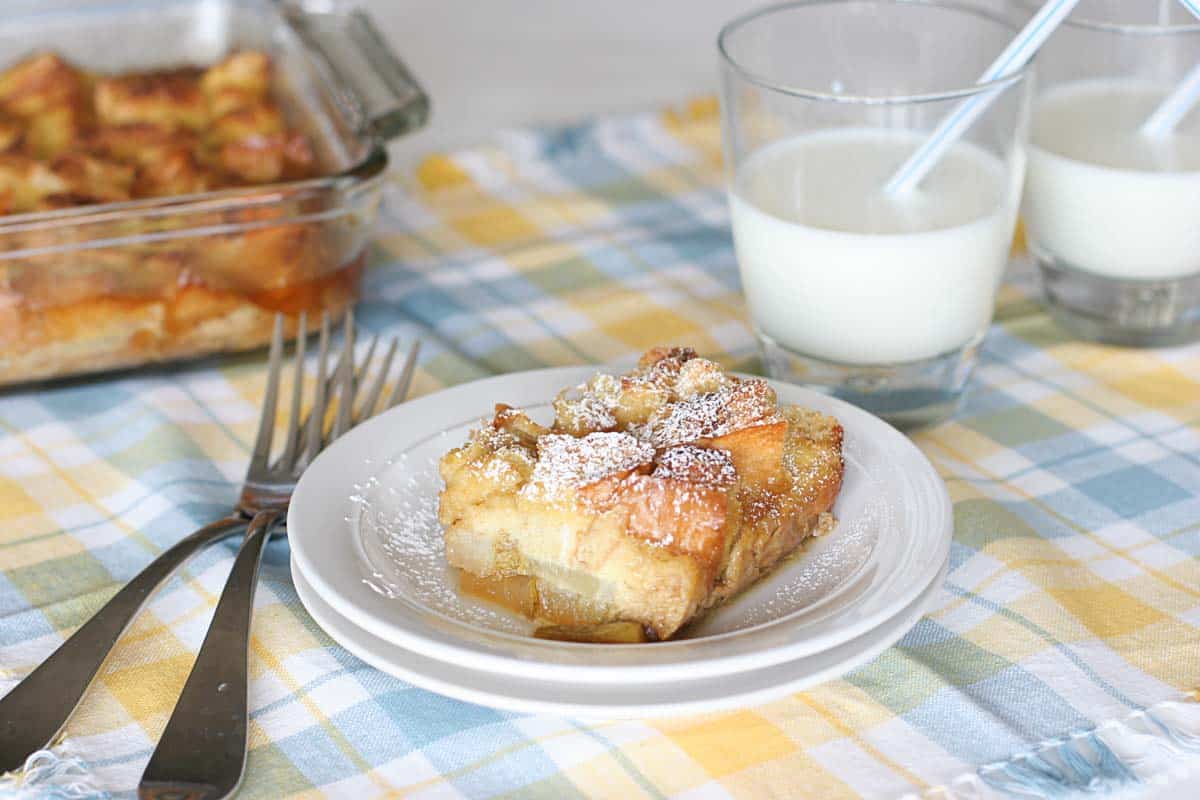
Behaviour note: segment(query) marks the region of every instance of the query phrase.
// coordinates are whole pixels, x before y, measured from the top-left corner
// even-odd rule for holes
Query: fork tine
[[[327,387],[326,383],[330,330],[330,321],[327,314],[323,314],[318,349],[318,372],[314,400],[307,419],[306,444],[297,466],[302,467],[310,463],[321,449],[326,408]]]
[[[341,373],[342,365],[346,359],[344,350],[339,356],[332,369],[325,378],[324,383],[324,396],[326,400],[331,397],[335,388],[336,382]],[[310,408],[302,417],[299,427],[301,432],[306,434],[311,418],[312,409]],[[286,463],[282,458],[279,463]]]
[[[379,334],[374,334],[368,346],[366,354],[362,361],[355,371],[355,396],[357,398],[370,371],[371,364],[378,346],[379,338]]]
[[[341,377],[343,367],[347,359],[347,354],[344,347],[333,364],[332,370],[328,372],[325,382],[325,391],[327,400],[331,396],[337,384]]]
[[[343,356],[339,368],[337,381],[339,396],[335,421],[328,441],[332,442],[342,435],[350,427],[355,397],[354,351],[355,331],[353,311],[349,309],[345,315],[343,325]]]
[[[356,424],[373,416],[383,389],[398,347],[398,340],[393,338],[386,353],[373,383],[368,390],[362,405],[356,418]]]
[[[416,339],[409,349],[400,375],[384,409],[393,407],[407,396],[414,374],[421,343],[421,339]]]
[[[282,356],[283,324],[282,315],[276,314],[269,354],[267,382],[259,424],[250,464],[250,471],[265,469],[269,460],[274,430]]]
[[[307,325],[306,312],[302,311],[299,316],[294,359],[294,367],[293,386],[287,435],[285,447],[275,466],[290,464],[295,458],[299,443],[302,426],[301,417],[301,406],[303,390],[304,366],[306,351]]]

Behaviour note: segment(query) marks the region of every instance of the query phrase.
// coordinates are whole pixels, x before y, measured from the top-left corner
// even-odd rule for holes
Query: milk
[[[1194,125],[1167,137],[1152,140],[1138,135],[1138,128],[1171,89],[1135,81],[1092,81],[1065,84],[1044,94],[1037,104],[1029,158],[1024,213],[1031,240],[1037,254],[1098,275],[1126,279],[1167,279],[1200,273],[1200,136]]]
[[[840,128],[781,141],[754,154],[740,166],[730,194],[733,232],[743,285],[753,319],[762,332],[790,350],[830,361],[858,365],[912,362],[950,353],[978,337],[989,324],[1013,229],[1022,169],[1006,172],[1003,162],[971,144],[958,143],[916,191],[896,198],[885,196],[880,187],[923,140],[922,133]]]

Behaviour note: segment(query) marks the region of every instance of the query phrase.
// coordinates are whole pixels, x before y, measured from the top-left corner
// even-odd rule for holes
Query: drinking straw
[[[958,105],[938,126],[930,137],[899,169],[885,185],[884,192],[891,194],[907,192],[918,185],[949,149],[982,114],[1003,88],[999,87],[984,93],[972,96]],[[1076,6],[1079,0],[1048,0],[1038,12],[983,74],[977,83],[986,83],[1009,77],[1021,69]]]
[[[1141,126],[1140,132],[1143,136],[1154,137],[1161,137],[1171,133],[1181,120],[1189,113],[1200,97],[1200,64],[1197,64],[1182,81],[1162,102]],[[1200,0],[1179,0],[1183,5],[1200,19]]]

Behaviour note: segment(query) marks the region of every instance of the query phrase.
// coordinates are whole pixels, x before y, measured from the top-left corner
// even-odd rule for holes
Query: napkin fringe
[[[67,752],[56,752],[50,749],[44,749],[32,753],[19,771],[0,776],[0,796],[8,800],[97,800],[110,795],[95,785],[83,761]]]
[[[1035,798],[1039,800],[1057,800],[1107,792],[1137,784],[1161,784],[1200,768],[1200,704],[1193,695],[1183,699],[1164,701],[1134,712],[1124,719],[1104,722],[1092,729],[1045,741],[1005,761],[988,764],[945,785],[930,788],[919,795],[922,800],[988,800],[999,797]]]

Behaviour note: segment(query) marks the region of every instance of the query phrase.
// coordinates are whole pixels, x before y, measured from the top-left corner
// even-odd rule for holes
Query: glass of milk
[[[1155,0],[1083,0],[1038,55],[1039,93],[1035,101],[1023,213],[1031,249],[1038,262],[1043,297],[1052,314],[1064,328],[1085,337],[1123,345],[1160,346],[1200,340],[1200,110],[1193,109],[1170,134],[1156,137],[1144,135],[1139,129],[1157,106],[1200,60],[1200,23],[1180,3]]]
[[[1031,83],[1027,71],[987,85],[975,82],[1016,33],[1010,21],[951,3],[886,0],[814,0],[770,7],[734,20],[721,31],[723,137],[730,174],[729,199],[734,242],[744,291],[769,374],[839,395],[902,426],[926,424],[954,413],[993,315],[996,291],[1008,259],[1024,171]],[[882,191],[888,179],[958,104],[985,93],[996,96],[984,114],[913,191],[895,196]]]

